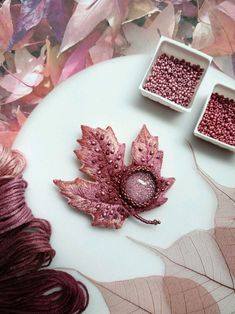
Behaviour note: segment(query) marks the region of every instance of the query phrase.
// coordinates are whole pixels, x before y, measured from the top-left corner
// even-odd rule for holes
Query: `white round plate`
[[[111,281],[164,273],[164,266],[160,259],[152,253],[130,241],[127,236],[149,243],[164,247],[168,246],[185,233],[197,228],[206,229],[212,227],[216,203],[215,196],[207,184],[197,173],[186,139],[193,144],[200,166],[219,182],[229,186],[235,186],[235,156],[230,152],[193,137],[192,133],[207,96],[215,83],[221,82],[233,86],[234,80],[211,68],[205,78],[205,82],[200,88],[196,101],[190,114],[178,113],[142,97],[139,92],[138,86],[151,58],[139,55],[119,58],[94,66],[67,80],[46,97],[31,115],[16,140],[14,147],[23,152],[27,160],[28,165],[24,175],[29,184],[26,195],[27,201],[35,216],[48,219],[53,229],[51,242],[56,251],[56,256],[51,267],[72,267],[99,281]],[[176,182],[167,194],[169,201],[161,207],[150,211],[142,215],[148,219],[159,218],[163,223],[159,226],[149,226],[130,218],[120,230],[103,229],[91,226],[89,217],[70,208],[53,183],[53,179],[72,180],[81,175],[78,162],[73,152],[78,146],[76,139],[81,137],[81,124],[96,127],[112,127],[119,141],[127,143],[126,156],[127,163],[130,155],[130,146],[143,125],[146,124],[151,133],[159,136],[160,147],[165,154],[162,172],[164,176],[175,176]],[[80,279],[87,284],[90,294],[90,304],[86,312],[87,314],[100,313],[110,313],[99,291],[90,283],[81,276],[73,273],[75,277]]]

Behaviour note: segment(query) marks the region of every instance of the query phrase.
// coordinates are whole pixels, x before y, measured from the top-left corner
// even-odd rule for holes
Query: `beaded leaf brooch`
[[[174,178],[163,178],[161,175],[161,169],[163,158],[163,152],[158,149],[158,137],[151,135],[144,125],[132,145],[131,154],[131,163],[128,167],[124,163],[125,144],[120,144],[117,140],[115,135],[111,127],[104,129],[98,128],[94,129],[87,126],[81,126],[82,132],[82,139],[78,140],[80,148],[74,152],[82,164],[80,170],[90,176],[95,181],[90,181],[80,178],[70,181],[54,180],[54,183],[59,187],[61,194],[67,198],[69,204],[73,207],[91,216],[93,226],[112,228],[120,229],[127,218],[132,216],[145,223],[157,225],[161,222],[157,220],[146,220],[138,214],[162,205],[167,201],[165,194],[167,190],[171,187],[175,180]]]

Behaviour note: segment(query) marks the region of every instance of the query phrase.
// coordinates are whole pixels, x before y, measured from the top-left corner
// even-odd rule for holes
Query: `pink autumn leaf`
[[[1,144],[7,147],[11,147],[17,135],[19,130],[25,122],[26,118],[25,114],[21,111],[20,107],[18,106],[16,110],[12,110],[12,114],[10,122],[6,122],[0,121],[0,144]],[[5,105],[2,110],[4,113],[4,109],[8,110],[7,109]]]
[[[234,75],[233,58],[234,44],[235,44],[234,37],[235,33],[234,31],[235,25],[235,21],[231,15],[234,10],[231,10],[231,14],[224,8],[231,8],[235,4],[225,1],[220,2],[217,6],[216,3],[207,1],[203,3],[202,7],[199,11],[199,15],[200,21],[197,25],[195,29],[193,34],[193,38],[192,47],[199,49],[214,56],[213,62],[218,68],[227,74],[233,77]]]
[[[229,16],[235,21],[235,4],[234,0],[228,0],[224,1],[217,5],[217,8],[222,12],[228,15]]]
[[[197,10],[197,5],[191,1],[187,1],[189,2],[184,2],[182,6],[182,14],[185,16],[189,17],[193,17],[197,16],[198,11]]]
[[[10,5],[11,1],[9,0],[5,0],[7,1],[4,1],[0,9],[0,51],[5,51],[8,45],[8,43],[12,35],[13,31],[13,27],[10,9]]]
[[[98,43],[89,50],[89,52],[92,62],[92,64],[94,64],[108,60],[112,58],[114,53],[114,49],[111,45],[104,41],[105,42],[100,42]]]
[[[112,30],[111,27],[107,27],[107,28],[101,36],[93,46],[89,49],[89,53],[93,64],[107,60],[112,58],[114,53],[114,44],[115,38],[113,38]]]
[[[111,314],[127,314],[131,313],[162,314],[173,314],[177,313],[182,314],[188,314],[193,313],[202,314],[207,313],[220,314],[218,306],[215,300],[203,286],[190,279],[180,278],[173,276],[150,276],[148,277],[131,279],[127,280],[110,282],[99,282],[89,278],[88,279],[99,289],[103,296]]]
[[[140,18],[154,13],[159,11],[155,4],[152,0],[134,0],[129,2],[129,6],[128,15],[125,21],[125,23],[128,23]]]
[[[122,22],[125,18],[127,13],[128,0],[115,0],[111,1],[107,0],[95,0],[88,3],[86,1],[78,2],[76,9],[73,14],[67,25],[61,45],[60,52],[62,52],[66,50],[82,40],[91,33],[100,22],[107,20],[115,32],[120,26]]]
[[[235,77],[235,54],[227,56],[217,56],[213,57],[213,62],[216,67],[220,70],[227,74],[228,75],[232,77]]]
[[[17,19],[14,31],[14,33],[9,44],[9,49],[13,49],[12,48],[17,42],[23,38],[27,31],[28,31],[37,25],[42,19],[44,15],[44,13],[46,9],[46,1],[42,0],[37,0],[35,1],[29,0],[22,2],[20,9],[20,13]]]
[[[186,234],[166,249],[162,249],[152,245],[144,244],[135,240],[132,241],[144,246],[162,258],[165,264],[165,276],[162,278],[176,277],[176,284],[184,283],[189,289],[182,294],[181,289],[175,290],[169,304],[171,311],[168,313],[176,313],[172,309],[172,303],[177,307],[177,313],[184,313],[188,314],[193,312],[197,313],[217,313],[230,314],[232,309],[235,309],[232,303],[235,298],[234,283],[229,270],[227,264],[215,238],[212,231],[196,231]],[[202,304],[195,300],[195,291],[196,286],[201,290]],[[169,300],[167,294],[164,296]],[[193,307],[189,308],[189,303]],[[150,313],[159,313],[154,311]],[[190,289],[190,284],[193,289]]]
[[[40,67],[44,62],[43,57],[40,56],[39,58],[34,57],[26,48],[21,48],[23,49],[17,49],[15,52],[15,63],[16,71],[17,73],[26,72],[31,72],[36,68],[39,66]]]
[[[58,83],[60,83],[69,77],[78,72],[82,70],[86,67],[86,60],[88,56],[89,52],[89,49],[95,44],[102,33],[99,29],[98,29],[94,31],[89,35],[81,42],[78,45],[74,51],[65,63],[59,80]]]
[[[125,54],[148,53],[153,53],[159,38],[159,33],[163,35],[168,37],[172,37],[174,33],[175,25],[176,27],[176,21],[174,9],[173,5],[169,2],[167,6],[160,12],[148,28],[140,27],[132,23],[128,23],[123,25],[124,33],[127,39],[131,46],[125,50]],[[136,37],[137,32],[138,36]]]
[[[233,68],[232,66],[233,69],[233,73],[235,77],[235,53],[233,53],[232,56],[232,60]]]
[[[174,4],[174,7],[176,11],[180,11],[182,15],[183,16],[188,18],[192,17],[196,17],[198,12],[197,5],[191,1],[184,1],[184,2],[176,4]]]
[[[6,103],[12,102],[25,96],[31,93],[34,87],[40,84],[43,79],[43,64],[44,62],[42,57],[37,58],[33,57],[24,47],[21,51],[17,50],[15,55],[16,73],[11,73],[6,75],[0,79],[0,86],[12,94],[5,100],[5,104]]]
[[[0,131],[0,144],[1,144],[6,147],[11,147],[18,133],[17,131]]]
[[[58,81],[62,71],[62,66],[60,66],[59,60],[58,58],[59,46],[57,45],[53,47],[52,47],[50,42],[47,38],[46,41],[46,54],[47,58],[46,63],[44,70],[44,75],[48,77],[49,76],[50,76],[54,86],[56,85]]]
[[[1,51],[0,53],[0,66],[5,60],[5,58],[3,53]]]
[[[63,37],[66,27],[72,13],[72,10],[74,5],[74,1],[72,0],[50,0],[46,14],[46,18],[48,19],[50,25],[54,31],[57,39],[59,41],[61,41]]]
[[[22,127],[26,120],[27,119],[23,112],[21,110],[19,106],[18,106],[16,111],[16,115],[17,121],[19,125],[20,129]]]
[[[231,17],[220,10],[214,5],[213,6],[210,2],[206,2],[202,7],[199,12],[199,17],[202,22],[208,25],[200,28],[203,30],[207,30],[208,36],[206,40],[206,46],[204,43],[202,50],[205,52],[214,56],[223,55],[230,55],[233,53],[235,42],[235,21]],[[201,29],[195,28],[198,34],[194,36],[194,40],[196,36],[199,43],[200,34],[201,33],[197,31]]]
[[[9,124],[5,122],[0,120],[0,145],[2,144],[3,146],[10,147],[12,144],[17,134],[17,132],[16,130],[12,130],[9,128]]]
[[[115,43],[114,49],[116,54],[119,55],[128,47],[130,46],[130,43],[128,42],[126,37],[125,36],[123,29],[123,27],[119,30],[121,31],[117,34],[116,35],[114,39],[114,43]]]
[[[96,181],[89,181],[78,178],[73,181],[54,180],[54,183],[59,187],[61,194],[67,198],[69,204],[75,208],[90,215],[93,221],[92,225],[103,227],[120,228],[124,222],[128,217],[133,216],[143,222],[150,224],[159,224],[157,220],[149,221],[139,216],[139,213],[152,209],[161,205],[168,199],[165,196],[166,191],[171,187],[174,182],[174,178],[163,178],[160,173],[162,162],[163,153],[158,150],[158,141],[157,137],[151,136],[145,125],[141,130],[133,144],[131,153],[132,157],[132,164],[125,167],[124,160],[125,144],[119,144],[112,129],[109,127],[104,130],[100,128],[94,129],[86,126],[82,126],[83,137],[79,141],[80,147],[75,153],[82,164],[81,171],[88,175]]]
[[[195,164],[199,173],[208,183],[214,192],[216,196],[217,200],[217,207],[215,217],[215,228],[213,231],[216,240],[223,254],[225,260],[231,273],[232,273],[235,278],[235,265],[234,261],[235,251],[235,215],[235,189],[228,187],[222,185],[218,183],[211,177],[204,172],[199,166],[194,155]]]
[[[22,2],[20,9],[20,13],[17,19],[13,35],[8,48],[10,49],[18,42],[24,37],[27,32],[39,24],[43,19],[47,19],[50,25],[55,32],[55,34],[58,40],[61,40],[71,12],[72,8],[72,4],[70,0],[65,1],[63,0],[27,0]]]
[[[109,25],[101,36],[97,41],[95,45],[89,49],[89,54],[93,65],[94,64],[107,60],[113,57],[116,57],[122,55],[123,51],[129,46],[129,44],[126,39],[122,29],[121,27],[120,31],[116,34],[114,34],[111,27]]]
[[[44,76],[46,77],[50,77],[51,80],[54,86],[58,84],[62,71],[66,62],[68,58],[68,54],[67,53],[61,54],[59,56],[59,45],[52,46],[52,45],[48,39],[46,39],[46,64],[44,70]]]
[[[40,74],[36,73],[25,74],[19,73],[21,74],[14,74],[14,76],[11,74],[7,75],[0,79],[0,86],[7,90],[7,91],[11,92],[11,94],[5,101],[5,103],[9,103],[21,98],[31,93],[34,85],[38,84],[42,77]]]
[[[210,10],[214,8],[216,4],[214,1],[203,1],[203,2],[200,7],[198,13],[198,21],[199,21],[210,24],[209,14]]]
[[[192,47],[196,49],[201,50],[212,45],[214,43],[215,39],[213,32],[213,30],[211,24],[206,23],[202,22],[199,22],[196,26],[195,31],[194,29],[193,36]]]

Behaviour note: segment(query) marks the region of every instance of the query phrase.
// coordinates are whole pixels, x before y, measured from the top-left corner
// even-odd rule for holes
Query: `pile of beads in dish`
[[[227,144],[235,146],[235,100],[227,98],[223,95],[216,93],[212,93],[208,104],[204,114],[199,124],[198,129],[199,132],[205,135]]]
[[[156,60],[146,81],[144,85],[144,89],[168,99],[184,107],[188,107],[190,104],[196,89],[197,85],[200,80],[203,73],[204,69],[198,65],[187,62],[183,59],[179,59],[173,56],[169,56],[163,52]]]

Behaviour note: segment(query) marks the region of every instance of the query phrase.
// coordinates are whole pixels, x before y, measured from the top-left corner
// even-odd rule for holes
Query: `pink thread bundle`
[[[48,266],[51,262],[55,254],[55,252],[51,247],[49,243],[50,235],[51,232],[49,223],[47,221],[40,219],[34,219],[22,227],[21,227],[8,233],[2,237],[0,237],[1,245],[0,266],[1,264],[0,273],[0,277],[1,279],[24,275],[39,268]]]
[[[42,270],[30,273],[21,278],[17,277],[13,280],[11,280],[0,282],[0,313],[3,314],[27,314],[37,314],[41,313],[45,314],[59,314],[82,313],[85,309],[88,302],[88,298],[84,298],[85,294],[87,297],[87,291],[85,287],[82,283],[76,281],[73,277],[66,273],[61,271],[57,271],[50,269]]]
[[[26,164],[24,157],[18,152],[14,150],[10,150],[1,145],[0,146],[0,178],[1,180],[5,178],[13,178],[21,174],[25,168]]]
[[[57,271],[50,269],[43,269],[51,263],[55,253],[49,242],[51,234],[51,229],[50,225],[46,220],[34,218],[30,209],[27,205],[25,201],[24,195],[27,184],[22,177],[22,172],[25,167],[25,161],[22,155],[14,150],[10,150],[0,146],[0,314],[18,313],[25,314],[38,313],[69,314],[82,313],[88,305],[89,296],[86,288],[81,282],[77,281],[70,275],[61,271]]]

